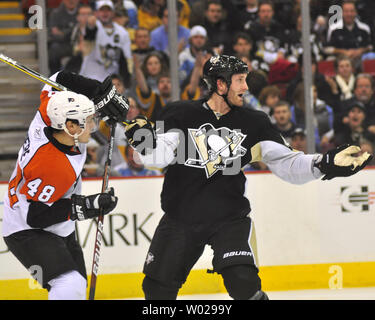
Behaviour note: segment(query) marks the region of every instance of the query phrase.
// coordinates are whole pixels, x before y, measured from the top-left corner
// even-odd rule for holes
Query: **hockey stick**
[[[94,300],[95,294],[97,277],[99,265],[100,250],[102,241],[103,229],[103,225],[104,215],[101,213],[98,218],[97,230],[96,233],[95,246],[94,250],[92,268],[90,286],[89,296],[89,300]],[[112,155],[114,143],[114,140],[116,124],[115,122],[111,124],[110,131],[108,152],[103,175],[102,186],[102,193],[106,192],[108,186],[108,182],[110,170],[112,159]]]
[[[5,63],[12,67],[13,67],[40,81],[51,86],[56,89],[60,91],[67,91],[68,89],[60,84],[59,84],[31,69],[23,65],[1,53],[0,54],[0,61]]]
[[[69,89],[62,85],[56,82],[25,66],[21,64],[7,56],[1,53],[0,54],[0,61],[5,63],[14,68],[36,79],[37,80],[49,85],[59,91],[68,91]],[[127,120],[123,122],[125,125],[129,125],[129,120],[128,122]]]

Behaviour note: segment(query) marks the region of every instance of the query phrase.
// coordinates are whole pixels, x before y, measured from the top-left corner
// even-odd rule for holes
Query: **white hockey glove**
[[[108,192],[95,194],[89,196],[85,196],[74,194],[71,196],[72,206],[71,220],[84,220],[97,217],[101,214],[105,215],[112,211],[117,205],[118,198],[114,196],[114,189],[110,188]]]
[[[329,151],[322,156],[321,161],[314,164],[321,172],[325,175],[322,180],[329,180],[336,177],[345,177],[353,175],[361,170],[372,160],[373,156],[366,152],[358,156],[353,156],[361,151],[360,147],[347,144],[345,144]]]

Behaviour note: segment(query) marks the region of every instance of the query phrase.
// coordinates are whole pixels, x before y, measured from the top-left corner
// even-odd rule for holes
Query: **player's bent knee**
[[[221,271],[224,280],[224,284],[227,290],[229,295],[236,300],[242,300],[255,299],[259,296],[258,292],[261,291],[261,281],[258,275],[258,271],[254,266],[250,265],[236,265],[225,268]]]
[[[50,300],[86,300],[86,292],[87,282],[85,278],[77,271],[73,270],[65,273],[49,281],[51,288],[49,291],[48,298]]]
[[[142,287],[145,295],[145,299],[148,300],[175,300],[177,297],[178,291],[179,289],[177,288],[166,286],[159,282],[147,276],[143,279]]]

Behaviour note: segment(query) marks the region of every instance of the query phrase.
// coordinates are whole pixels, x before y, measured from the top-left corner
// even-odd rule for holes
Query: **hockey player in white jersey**
[[[44,86],[40,96],[40,106],[29,127],[27,137],[19,152],[15,168],[9,182],[8,191],[5,196],[2,235],[11,253],[31,272],[39,270],[34,276],[43,287],[49,290],[48,299],[85,299],[86,291],[86,271],[82,250],[75,238],[75,221],[97,217],[101,209],[104,215],[116,208],[117,200],[112,189],[107,192],[86,196],[81,195],[81,172],[86,159],[86,146],[92,133],[97,127],[96,116],[125,121],[127,111],[125,103],[122,107],[115,101],[108,99],[108,92],[112,92],[114,87],[107,86],[108,82],[103,83],[66,72],[61,72],[53,76],[53,80],[67,87],[73,86],[77,92],[88,94],[93,101],[84,95],[70,91],[55,92],[49,85]]]

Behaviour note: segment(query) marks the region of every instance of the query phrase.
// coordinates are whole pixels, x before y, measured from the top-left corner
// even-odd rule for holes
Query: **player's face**
[[[243,96],[248,89],[248,87],[246,81],[247,73],[242,73],[244,74],[236,74],[232,76],[232,82],[228,92],[228,99],[229,103],[235,106],[243,106]]]
[[[90,115],[92,116],[87,117],[86,122],[85,129],[80,128],[77,126],[78,127],[77,129],[78,133],[81,133],[79,137],[78,136],[78,141],[82,143],[88,143],[90,139],[92,133],[97,130],[98,126],[97,119],[94,115]]]

